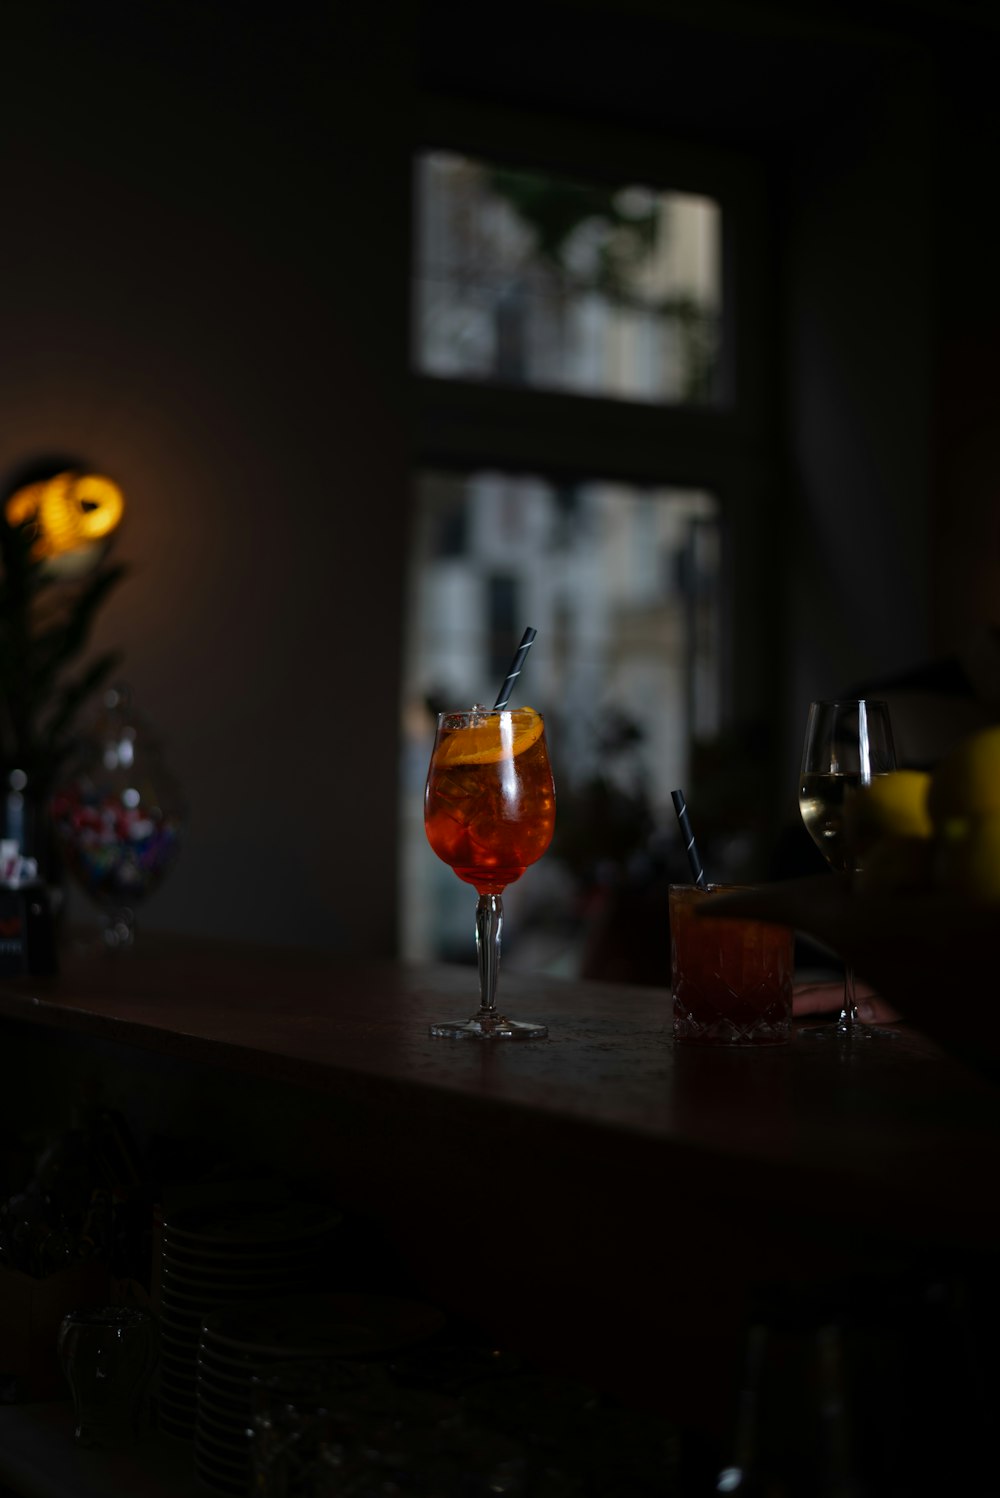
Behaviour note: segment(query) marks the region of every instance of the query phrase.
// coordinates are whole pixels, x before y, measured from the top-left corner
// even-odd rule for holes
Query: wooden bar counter
[[[608,1392],[682,1420],[713,1422],[728,1400],[750,1297],[763,1287],[873,1276],[918,1265],[978,1261],[1000,1249],[1000,1218],[992,1186],[1000,1157],[1000,1107],[994,1086],[903,1025],[894,1040],[841,1047],[797,1034],[788,1046],[752,1049],[674,1048],[667,991],[503,974],[502,997],[513,1016],[548,1022],[551,1037],[541,1042],[489,1044],[429,1038],[431,1020],[472,1013],[475,976],[470,968],[349,963],[327,955],[149,936],[127,956],[67,956],[58,976],[0,982],[5,1129],[29,1132],[81,1091],[123,1111],[141,1134],[167,1134],[204,1158],[246,1162],[322,1188],[372,1229],[391,1250],[393,1289],[415,1290],[556,1370],[581,1374]]]

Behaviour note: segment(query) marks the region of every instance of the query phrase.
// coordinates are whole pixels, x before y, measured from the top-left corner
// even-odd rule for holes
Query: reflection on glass
[[[715,398],[721,309],[721,213],[718,203],[706,197],[627,184],[611,187],[498,167],[452,153],[421,154],[416,167],[417,225],[415,307],[415,362],[422,373],[654,402],[709,402]]]
[[[510,942],[507,966],[549,965],[550,954],[573,942],[582,868],[607,857],[621,865],[642,854],[660,827],[673,834],[672,788],[688,782],[692,741],[713,741],[722,722],[721,526],[718,501],[706,492],[593,481],[561,486],[538,477],[486,472],[463,474],[427,472],[418,483],[405,647],[401,948],[410,959],[469,960],[468,907],[459,884],[426,848],[421,800],[437,711],[481,697],[503,678],[510,659],[511,620],[530,620],[538,632],[516,702],[543,711],[559,791],[554,848],[528,881],[509,890]],[[594,787],[599,793],[597,814],[590,812]]]

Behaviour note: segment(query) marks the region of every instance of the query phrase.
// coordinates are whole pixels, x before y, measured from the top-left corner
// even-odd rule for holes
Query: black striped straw
[[[506,709],[514,685],[521,672],[525,659],[537,632],[534,628],[528,627],[525,631],[494,705],[494,711]]]
[[[671,792],[671,796],[682,834],[688,859],[696,886],[703,889],[707,887],[707,882],[697,849],[684,796],[680,788]]]

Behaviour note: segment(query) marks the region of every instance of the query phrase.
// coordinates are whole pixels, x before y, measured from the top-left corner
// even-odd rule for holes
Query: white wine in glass
[[[887,703],[881,701],[858,699],[814,702],[809,706],[799,782],[799,808],[804,825],[831,868],[849,876],[861,869],[866,849],[847,835],[847,808],[857,788],[896,768],[895,753]],[[848,1039],[890,1035],[894,1032],[865,1025],[858,1020],[854,975],[850,964],[845,964],[844,998],[839,1019],[831,1025],[817,1027],[809,1033]]]
[[[800,812],[806,828],[832,869],[849,873],[854,865],[857,850],[848,846],[845,828],[846,809],[855,789],[863,783],[861,774],[837,771],[828,773],[802,773],[799,797]]]

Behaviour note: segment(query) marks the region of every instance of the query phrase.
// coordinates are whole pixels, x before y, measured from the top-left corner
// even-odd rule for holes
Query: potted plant
[[[74,748],[78,710],[118,665],[119,652],[107,650],[91,660],[82,660],[99,609],[126,572],[122,564],[109,562],[105,546],[93,547],[85,568],[66,572],[53,563],[51,547],[46,547],[37,514],[11,522],[9,498],[0,516],[0,836],[17,842],[22,853],[37,860],[40,875],[49,883],[58,883],[57,854],[49,829],[48,802],[58,777]]]

